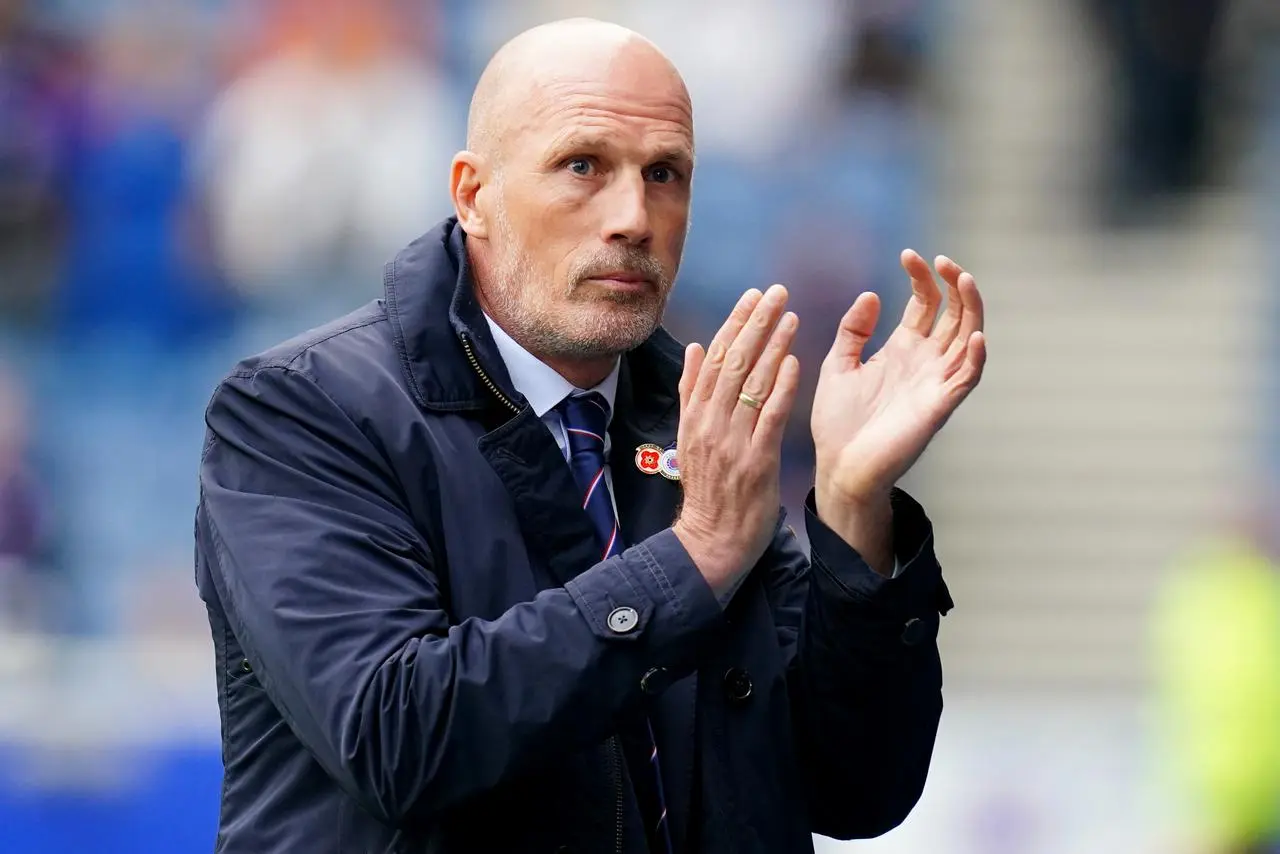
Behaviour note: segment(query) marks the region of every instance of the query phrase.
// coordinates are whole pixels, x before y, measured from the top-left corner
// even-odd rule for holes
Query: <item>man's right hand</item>
[[[779,515],[781,442],[798,388],[799,364],[789,352],[799,320],[792,312],[784,312],[788,293],[782,285],[773,285],[763,296],[755,288],[745,293],[705,352],[698,343],[688,346],[680,385],[681,411],[677,443],[684,496],[681,514],[672,529],[718,597],[731,593],[759,559],[772,539]],[[740,399],[740,393],[762,404],[758,409]]]

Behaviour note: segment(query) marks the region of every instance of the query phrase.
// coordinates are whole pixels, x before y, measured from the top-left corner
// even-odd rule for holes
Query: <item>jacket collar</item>
[[[418,403],[425,408],[443,412],[480,411],[499,404],[468,357],[464,341],[469,345],[479,367],[506,397],[521,407],[528,405],[512,383],[477,300],[465,246],[465,233],[452,216],[405,248],[384,268],[385,305],[396,347]],[[645,431],[658,428],[678,417],[678,384],[683,362],[683,348],[670,334],[661,328],[622,359],[617,402],[618,413]]]

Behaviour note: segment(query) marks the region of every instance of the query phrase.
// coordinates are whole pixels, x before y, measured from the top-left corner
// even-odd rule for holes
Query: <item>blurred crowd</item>
[[[88,634],[164,628],[169,601],[190,597],[190,536],[204,403],[217,380],[237,358],[381,296],[381,263],[449,211],[447,163],[462,142],[469,91],[492,49],[527,24],[569,14],[594,14],[633,26],[658,41],[687,75],[697,108],[699,156],[692,235],[668,324],[685,339],[709,335],[743,289],[783,280],[790,285],[806,330],[801,356],[815,366],[842,310],[861,289],[877,289],[892,316],[904,300],[895,258],[901,246],[925,244],[930,134],[923,117],[919,82],[930,36],[929,2],[886,0],[852,7],[835,0],[790,5],[770,0],[709,0],[694,7],[678,2],[515,0],[260,0],[110,1],[0,0],[0,505],[0,627]],[[799,421],[792,437],[792,502],[805,492],[809,441]]]

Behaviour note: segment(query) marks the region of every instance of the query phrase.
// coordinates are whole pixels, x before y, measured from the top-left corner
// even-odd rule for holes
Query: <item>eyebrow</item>
[[[558,163],[563,159],[577,153],[593,154],[607,147],[607,138],[601,135],[574,133],[567,136],[556,139],[548,150],[545,159],[550,164]],[[694,164],[694,156],[690,150],[682,147],[670,147],[655,151],[648,159],[648,163],[662,163],[667,162],[677,165],[689,167]]]

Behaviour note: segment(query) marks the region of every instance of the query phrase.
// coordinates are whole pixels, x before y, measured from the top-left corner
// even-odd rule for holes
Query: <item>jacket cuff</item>
[[[597,636],[605,640],[624,642],[642,641],[666,661],[677,666],[695,644],[691,642],[723,621],[723,611],[712,590],[672,530],[667,529],[628,549],[620,556],[604,562],[567,583],[565,587]]]
[[[811,560],[818,582],[825,591],[870,610],[883,619],[896,621],[947,613],[953,606],[934,552],[932,526],[922,507],[904,491],[895,488],[892,493],[894,555],[902,570],[890,579],[873,570],[863,557],[818,517],[813,490],[805,500],[806,527],[811,547]]]

